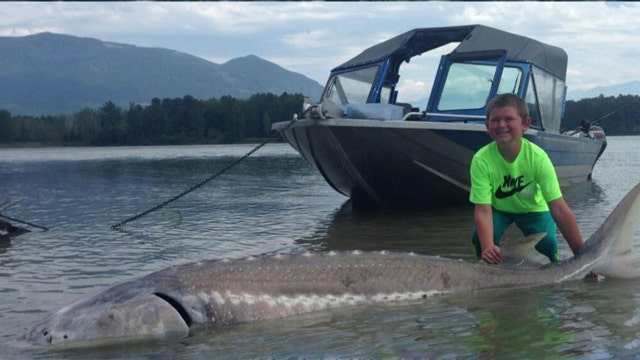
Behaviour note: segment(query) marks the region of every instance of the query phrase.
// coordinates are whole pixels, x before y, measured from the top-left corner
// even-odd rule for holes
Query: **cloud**
[[[218,32],[232,34],[250,34],[286,27],[291,28],[294,23],[302,25],[307,21],[331,21],[345,16],[343,12],[333,11],[328,11],[322,4],[310,2],[292,3],[287,2],[279,3],[244,2],[216,2],[212,3],[192,3],[188,6],[192,12],[208,20]]]
[[[3,2],[0,8],[0,36],[21,36],[47,31],[142,46],[167,48],[187,53],[220,63],[236,57],[254,54],[324,83],[330,69],[356,55],[368,47],[413,28],[461,25],[479,23],[526,36],[564,48],[569,56],[569,85],[577,90],[600,85],[622,83],[640,79],[640,73],[632,60],[640,55],[637,36],[640,31],[640,5],[630,2],[345,2]],[[418,78],[410,72],[402,80],[410,80],[407,85],[433,81]]]
[[[323,29],[315,30],[311,29],[301,30],[303,31],[282,35],[282,43],[293,48],[304,50],[316,48],[324,46],[327,38],[327,31]]]
[[[397,88],[399,93],[398,102],[405,103],[412,103],[416,107],[422,107],[423,111],[426,104],[421,104],[419,103],[428,97],[430,91],[432,86],[432,82],[427,82],[419,80],[411,79],[405,79]]]

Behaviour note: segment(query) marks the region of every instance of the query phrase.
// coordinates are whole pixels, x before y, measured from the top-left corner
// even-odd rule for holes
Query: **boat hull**
[[[352,199],[355,208],[384,207],[426,207],[434,205],[449,205],[468,204],[470,183],[469,168],[473,155],[478,149],[491,141],[482,123],[409,121],[386,121],[347,119],[304,119],[291,124],[284,122],[274,124],[273,128],[280,131],[289,143],[311,164],[316,167],[328,183],[338,192]],[[550,155],[562,186],[588,180],[599,155],[605,145],[604,141],[530,130],[524,136],[541,147]]]

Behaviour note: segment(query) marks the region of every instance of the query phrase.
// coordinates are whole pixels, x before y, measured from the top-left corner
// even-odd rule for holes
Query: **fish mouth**
[[[103,343],[128,342],[133,339],[137,340],[173,337],[185,337],[189,335],[189,329],[193,322],[191,317],[179,301],[164,293],[157,292],[144,296],[139,296],[117,304],[110,303],[98,304],[80,304],[76,307],[71,306],[49,316],[33,328],[29,334],[25,336],[27,343],[38,346],[95,346]]]

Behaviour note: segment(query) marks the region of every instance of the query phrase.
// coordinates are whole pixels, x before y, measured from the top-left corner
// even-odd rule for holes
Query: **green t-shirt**
[[[549,211],[547,202],[563,197],[553,165],[548,156],[540,147],[523,138],[520,152],[513,163],[507,163],[499,152],[496,141],[494,141],[480,149],[474,156],[470,167],[471,182],[470,201],[475,204],[490,204],[497,210],[512,213],[521,213]]]

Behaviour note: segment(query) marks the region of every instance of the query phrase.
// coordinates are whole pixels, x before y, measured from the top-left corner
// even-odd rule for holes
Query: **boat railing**
[[[405,121],[415,119],[421,119],[425,117],[425,113],[421,112],[417,111],[419,112],[409,112],[404,115],[402,119],[402,121]]]

